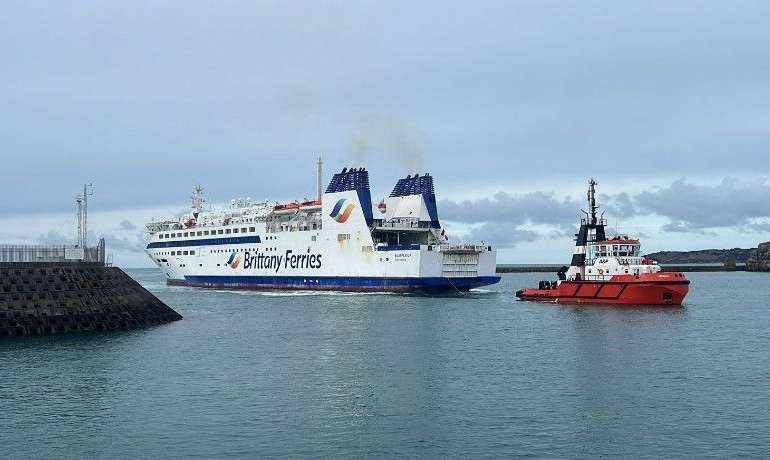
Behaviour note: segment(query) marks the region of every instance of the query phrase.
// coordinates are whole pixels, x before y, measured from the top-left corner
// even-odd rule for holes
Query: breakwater
[[[72,263],[42,262],[40,263],[0,264],[0,337],[93,331],[126,330],[162,324],[182,319],[181,315],[162,302],[119,268],[96,263]]]

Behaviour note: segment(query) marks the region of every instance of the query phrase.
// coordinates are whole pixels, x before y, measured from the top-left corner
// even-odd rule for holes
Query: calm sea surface
[[[625,308],[553,305],[515,301],[514,292],[543,278],[545,274],[505,274],[500,284],[464,295],[433,297],[375,294],[237,292],[168,287],[155,269],[125,270],[185,318],[179,322],[140,331],[0,340],[0,459],[60,459],[447,458],[469,459],[562,458],[577,459],[768,458],[770,451],[770,279],[766,273],[690,273],[691,291],[683,308]]]

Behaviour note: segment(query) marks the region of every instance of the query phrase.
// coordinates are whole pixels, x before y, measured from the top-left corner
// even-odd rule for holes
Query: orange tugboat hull
[[[690,281],[680,272],[660,272],[637,275],[616,275],[607,280],[561,281],[557,287],[550,289],[526,288],[516,292],[516,297],[523,300],[572,304],[586,303],[592,304],[631,305],[648,305],[677,306],[681,305],[689,290]]]

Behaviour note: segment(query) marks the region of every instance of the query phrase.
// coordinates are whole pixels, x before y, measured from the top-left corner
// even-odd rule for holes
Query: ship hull
[[[183,279],[169,279],[166,283],[170,285],[227,289],[260,290],[299,290],[322,291],[363,292],[416,293],[441,293],[462,292],[499,282],[500,276],[487,276],[456,278],[430,277],[414,278],[352,277],[312,277],[272,276],[188,276]]]
[[[517,298],[524,300],[570,304],[643,305],[670,306],[680,306],[688,292],[690,282],[682,273],[666,272],[635,276],[631,275],[614,276],[608,280],[562,281],[555,289],[526,288],[516,292]]]

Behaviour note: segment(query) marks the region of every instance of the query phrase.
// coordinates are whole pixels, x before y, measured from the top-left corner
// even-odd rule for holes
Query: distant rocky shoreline
[[[745,249],[738,248],[728,249],[709,249],[693,251],[664,251],[647,254],[646,256],[658,262],[664,270],[688,272],[703,271],[770,271],[770,242],[760,243],[757,248]],[[555,264],[509,265],[501,264],[497,266],[497,273],[549,272],[558,270],[563,264]]]
[[[700,265],[707,264],[715,266],[718,271],[721,264],[723,270],[770,271],[770,242],[759,243],[758,248],[744,249],[739,248],[727,249],[710,249],[694,251],[665,251],[648,254],[647,257],[651,258],[667,268],[674,265],[687,267],[681,271],[694,271],[692,265]]]
[[[757,270],[749,270],[746,264],[737,264],[732,266],[721,264],[660,264],[664,271],[695,272],[741,271],[759,271]],[[496,273],[544,273],[557,272],[562,265],[528,265],[524,264],[518,265],[508,265],[502,264],[497,266]]]

